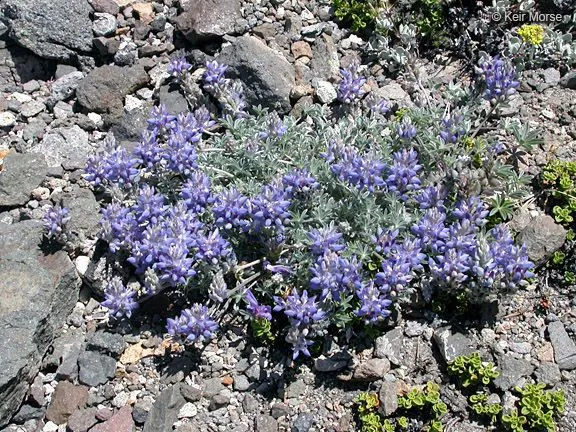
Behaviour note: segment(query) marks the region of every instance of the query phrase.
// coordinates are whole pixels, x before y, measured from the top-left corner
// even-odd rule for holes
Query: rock
[[[9,127],[14,126],[16,123],[16,119],[15,115],[10,112],[0,112],[0,128]]]
[[[200,42],[224,36],[224,35],[233,33],[236,21],[242,18],[240,4],[240,0],[179,0],[183,11],[174,21],[176,29],[184,34],[184,35],[191,43],[196,44]]]
[[[95,12],[103,13],[107,13],[115,16],[118,14],[120,9],[117,3],[113,0],[92,0],[91,5]]]
[[[284,396],[286,399],[297,398],[301,397],[305,393],[307,389],[306,383],[302,379],[298,379],[290,384],[285,388]]]
[[[188,402],[183,405],[178,414],[178,419],[185,418],[191,418],[196,416],[198,412],[196,405],[190,402]]]
[[[181,387],[181,393],[185,400],[189,402],[195,402],[199,401],[202,397],[202,389],[189,385],[184,385],[184,383]]]
[[[128,405],[123,407],[115,414],[108,420],[103,423],[97,425],[90,429],[90,432],[134,432],[135,426],[132,416],[132,408]]]
[[[548,323],[548,335],[554,349],[554,357],[556,362],[561,370],[569,370],[576,369],[576,345],[566,331],[561,321]]]
[[[500,376],[494,379],[494,385],[498,388],[504,391],[508,390],[522,383],[520,383],[521,378],[529,377],[534,372],[534,366],[529,361],[522,359],[517,359],[508,355],[504,355],[499,358],[497,364],[500,371]]]
[[[33,117],[37,115],[46,109],[46,105],[42,102],[34,100],[24,104],[21,108],[20,112],[25,118]]]
[[[73,107],[69,104],[65,102],[59,101],[58,101],[54,107],[53,109],[54,117],[58,119],[64,119],[70,117],[74,114],[73,111]],[[42,131],[43,133],[43,128]]]
[[[276,419],[290,415],[291,411],[290,407],[287,404],[280,402],[273,404],[270,410],[271,416]]]
[[[296,41],[298,42],[294,42],[291,46],[291,52],[295,59],[297,59],[301,57],[313,58],[312,48],[310,46],[307,42],[303,41]]]
[[[109,36],[115,34],[117,27],[117,22],[115,16],[107,13],[94,13],[95,20],[94,18],[92,30],[95,36]]]
[[[78,375],[78,358],[83,351],[83,346],[84,338],[81,330],[71,329],[66,333],[58,337],[53,344],[54,350],[53,354],[44,360],[45,367],[51,362],[57,364],[56,377],[62,380],[64,379],[73,381],[77,379]]]
[[[256,417],[254,425],[254,431],[261,432],[278,432],[278,423],[274,417],[267,415],[260,415]]]
[[[153,18],[154,14],[153,7],[152,3],[143,2],[133,3],[132,8],[134,12],[138,17],[140,21],[147,24],[151,22]]]
[[[557,69],[553,68],[547,68],[542,71],[542,75],[546,84],[557,85],[560,81],[561,76],[559,71]]]
[[[90,72],[81,82],[76,91],[77,98],[80,105],[92,112],[109,114],[113,118],[119,119],[122,115],[124,98],[129,94],[134,92],[148,83],[150,78],[141,65],[137,65],[130,67],[120,67],[112,65],[105,65]]]
[[[541,363],[535,372],[535,376],[537,380],[537,382],[541,382],[547,385],[552,387],[562,380],[562,375],[559,367],[556,363],[546,362],[545,363]]]
[[[218,394],[214,396],[213,396],[210,402],[210,404],[208,408],[209,411],[214,411],[221,408],[228,406],[230,402],[230,397],[226,395],[222,394]]]
[[[224,48],[219,57],[219,61],[229,66],[228,70],[231,77],[241,79],[243,83],[247,102],[253,106],[260,105],[273,109],[277,109],[283,113],[288,112],[291,107],[289,97],[295,81],[295,74],[293,66],[279,53],[267,47],[265,43],[253,36],[243,36],[236,39],[231,45]]]
[[[90,148],[88,141],[89,135],[76,124],[68,128],[56,128],[47,133],[39,144],[32,149],[30,153],[39,153],[44,155],[48,167],[57,167],[63,165],[76,169],[84,167],[86,163]]]
[[[99,421],[96,417],[96,413],[98,409],[95,407],[90,408],[82,409],[76,411],[68,418],[67,423],[67,428],[72,432],[86,432]]]
[[[342,352],[344,353],[337,353],[327,358],[322,356],[315,359],[314,366],[315,370],[319,372],[335,372],[343,369],[347,367],[352,357],[348,353]]]
[[[300,413],[292,423],[292,428],[293,432],[308,432],[311,428],[314,422],[314,415],[311,413]]]
[[[139,425],[144,424],[148,417],[149,412],[153,406],[153,402],[150,397],[145,397],[147,398],[139,399],[135,404],[132,412],[132,416],[135,422]]]
[[[63,205],[69,209],[70,220],[67,225],[69,233],[73,236],[72,241],[75,238],[81,239],[88,238],[96,238],[100,230],[100,206],[90,189],[75,187],[69,192],[64,193],[61,197]]]
[[[139,140],[142,135],[142,131],[146,129],[148,125],[147,120],[149,119],[151,110],[153,105],[153,101],[146,101],[138,108],[136,108],[129,111],[125,109],[119,125],[112,128],[112,130],[117,139],[130,141],[134,142]]]
[[[557,224],[551,216],[547,215],[538,215],[518,234],[517,241],[520,244],[525,243],[529,258],[537,265],[544,263],[554,252],[562,247],[566,238],[567,232],[561,225]]]
[[[91,350],[99,351],[99,352],[118,356],[125,350],[125,343],[123,338],[120,334],[107,332],[108,331],[99,330],[87,338],[87,348]]]
[[[246,376],[242,375],[239,375],[234,378],[234,382],[233,385],[235,390],[238,391],[245,391],[249,389],[250,385],[250,384]]]
[[[410,96],[403,89],[399,83],[393,82],[376,89],[373,93],[376,99],[381,99],[394,102],[401,104],[407,101],[410,101]]]
[[[388,417],[395,413],[398,408],[397,389],[397,381],[388,381],[384,380],[382,384],[379,391],[379,399],[380,401],[379,412],[386,417]]]
[[[84,384],[94,387],[105,383],[110,379],[114,377],[116,368],[116,361],[112,358],[108,356],[89,351],[88,351],[81,354],[78,359],[79,373],[79,381]]]
[[[21,424],[25,423],[27,420],[34,419],[39,419],[43,418],[45,414],[42,408],[36,407],[26,404],[24,404],[12,418],[11,421],[12,423]]]
[[[568,73],[563,77],[562,78],[560,82],[562,86],[563,86],[570,89],[576,89],[576,71],[572,71]]]
[[[252,29],[252,33],[257,36],[265,40],[268,40],[273,39],[276,34],[276,28],[273,23],[264,23],[260,25],[253,28]]]
[[[352,379],[358,381],[375,381],[383,378],[386,373],[390,370],[390,361],[384,358],[373,358],[361,363],[355,368]]]
[[[251,413],[255,412],[259,409],[259,405],[258,401],[252,394],[248,393],[246,393],[242,402],[242,406],[244,411],[247,413]]]
[[[36,80],[30,80],[22,85],[23,90],[28,93],[32,93],[40,89],[40,85],[38,81]]]
[[[47,167],[43,157],[39,155],[29,154],[19,154],[11,151],[3,160],[3,168],[0,172],[0,207],[6,207],[23,206],[29,199],[31,191],[37,187],[45,178]]]
[[[10,37],[21,45],[29,49],[37,55],[43,58],[59,60],[73,60],[77,54],[86,54],[92,50],[92,24],[90,18],[91,6],[86,0],[4,0],[2,9],[4,16],[0,15],[0,20],[8,24]]]
[[[309,80],[316,78],[324,80],[329,80],[333,78],[339,77],[339,70],[340,66],[337,48],[331,36],[324,34],[316,40],[312,48],[312,59],[310,63],[310,75]]]
[[[433,337],[434,341],[435,341],[444,360],[448,363],[452,361],[459,356],[472,354],[475,349],[475,344],[467,337],[460,333],[453,333],[449,327],[442,327],[435,330]]]
[[[393,364],[400,365],[402,356],[404,341],[404,334],[400,328],[396,328],[377,338],[375,342],[375,348],[374,355],[378,358],[386,358]]]
[[[144,425],[143,432],[171,432],[173,423],[178,420],[178,414],[180,410],[186,402],[180,391],[181,386],[180,384],[176,384],[165,389],[157,398],[149,413],[148,417]]]
[[[337,92],[333,85],[329,81],[319,80],[312,80],[312,84],[316,91],[316,96],[319,102],[323,104],[329,104],[333,102],[337,97]]]
[[[60,250],[47,253],[39,249],[43,236],[43,227],[40,221],[29,220],[8,225],[0,224],[0,295],[0,367],[0,427],[4,426],[9,418],[18,408],[28,390],[29,384],[35,377],[42,359],[53,340],[56,332],[61,328],[77,300],[80,283],[72,263],[65,252]],[[0,176],[0,187],[2,182],[3,172]]]
[[[58,425],[65,423],[68,419],[75,411],[84,407],[88,399],[88,388],[84,386],[77,386],[67,381],[62,381],[57,384],[50,403],[46,412],[46,418]]]

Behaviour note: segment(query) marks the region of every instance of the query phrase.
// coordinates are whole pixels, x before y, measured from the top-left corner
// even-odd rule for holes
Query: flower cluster
[[[203,88],[209,93],[216,98],[226,114],[229,114],[236,118],[240,118],[246,116],[246,103],[244,99],[243,89],[240,83],[236,81],[232,81],[224,77],[227,67],[226,65],[222,65],[215,61],[208,61],[205,65],[205,71],[202,76]]]
[[[192,64],[188,63],[185,57],[174,57],[168,65],[167,72],[171,75],[177,77],[181,76],[192,68]]]
[[[49,238],[53,238],[60,239],[63,235],[65,231],[65,227],[68,221],[70,220],[69,211],[67,208],[58,206],[53,206],[45,213],[44,218],[44,227],[46,230]]]
[[[482,76],[485,86],[483,97],[488,100],[497,99],[503,99],[515,93],[516,89],[520,84],[516,79],[516,71],[513,65],[505,59],[496,56],[492,58],[488,58],[481,62],[478,72]]]
[[[136,295],[135,291],[125,286],[119,278],[115,277],[109,282],[105,288],[104,295],[105,298],[101,305],[108,308],[111,316],[118,318],[125,316],[130,317],[134,310],[138,309],[138,304],[135,299]]]
[[[207,307],[199,304],[194,304],[189,308],[182,311],[181,315],[173,319],[168,319],[167,324],[167,330],[170,335],[175,338],[180,338],[189,343],[202,342],[213,338],[218,328],[218,323],[211,317]]]
[[[348,67],[340,70],[342,78],[337,91],[337,97],[339,101],[346,104],[350,104],[361,98],[364,93],[362,86],[366,83],[366,79],[362,77],[358,74],[359,64],[353,61]]]

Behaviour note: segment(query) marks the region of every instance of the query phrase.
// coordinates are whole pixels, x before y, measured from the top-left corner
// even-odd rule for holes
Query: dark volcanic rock
[[[551,216],[547,215],[540,215],[533,219],[518,235],[517,241],[526,245],[528,256],[537,265],[545,262],[554,252],[562,247],[566,238],[567,232],[561,225],[557,224]]]
[[[180,409],[186,402],[181,393],[180,384],[177,384],[167,388],[159,395],[150,411],[142,432],[171,432],[173,423],[178,420],[178,414]]]
[[[88,388],[84,386],[77,386],[67,381],[61,381],[57,385],[50,404],[46,413],[46,418],[51,421],[57,424],[64,424],[70,416],[77,410],[84,407],[88,399]]]
[[[91,8],[87,0],[3,0],[0,4],[0,18],[9,28],[9,36],[18,43],[44,58],[62,60],[70,60],[75,58],[77,53],[88,53],[92,47],[92,24],[90,18]]]
[[[180,0],[180,4],[183,10],[181,14],[175,18],[174,22],[176,27],[190,42],[195,43],[223,36],[234,32],[234,26],[236,21],[242,17],[240,9],[240,0]]]
[[[122,115],[124,99],[126,95],[133,92],[147,84],[150,78],[141,65],[137,65],[130,67],[122,67],[106,65],[93,70],[81,82],[76,91],[78,101],[86,110],[94,112],[108,114],[117,121]]]
[[[253,36],[243,36],[238,38],[229,46],[224,48],[218,58],[220,62],[229,66],[228,70],[231,76],[240,79],[243,83],[247,101],[251,105],[257,105],[277,109],[282,112],[288,112],[291,108],[289,96],[295,81],[295,72],[293,67],[282,54],[267,47],[265,43]]]
[[[80,283],[73,264],[64,251],[44,253],[39,247],[43,237],[43,228],[40,222],[31,220],[9,225],[0,224],[0,294],[0,401],[0,426],[3,426],[12,413],[17,410],[28,389],[29,384],[37,373],[40,362],[58,329],[62,326],[76,302]]]
[[[116,361],[111,357],[91,351],[88,351],[81,354],[78,359],[79,373],[79,379],[81,383],[94,387],[107,382],[109,379],[114,377],[116,368]]]
[[[22,206],[29,200],[31,191],[38,186],[44,179],[47,170],[47,166],[43,156],[38,154],[19,154],[11,152],[4,160],[3,168],[0,174],[0,207],[7,207]]]

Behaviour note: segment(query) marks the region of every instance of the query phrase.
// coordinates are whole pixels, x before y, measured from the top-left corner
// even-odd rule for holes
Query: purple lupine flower
[[[201,140],[204,129],[204,125],[199,123],[197,118],[193,113],[187,112],[189,113],[181,113],[177,116],[175,125],[171,133],[173,134],[182,136],[184,140],[190,143],[197,143]]]
[[[292,345],[293,354],[292,359],[295,360],[302,354],[309,357],[311,356],[308,347],[314,343],[307,339],[309,332],[309,328],[290,327],[287,333],[285,340]]]
[[[331,252],[339,252],[346,248],[342,242],[343,238],[342,234],[337,231],[333,226],[329,226],[311,230],[308,234],[308,238],[313,241],[310,249],[313,255],[317,256],[321,256]]]
[[[320,292],[320,299],[324,299],[330,295],[332,299],[339,301],[342,295],[347,292],[353,291],[361,285],[360,274],[360,267],[356,260],[350,260],[340,257],[336,252],[328,252],[318,258],[315,264],[310,268],[310,272],[313,276],[310,281],[310,289]]]
[[[468,273],[471,269],[473,264],[470,256],[463,252],[453,248],[446,248],[442,255],[436,255],[430,258],[428,263],[432,274],[436,279],[448,285],[453,285],[461,283],[468,279]]]
[[[337,90],[337,96],[339,101],[346,104],[350,104],[360,98],[364,93],[362,86],[366,83],[366,79],[358,75],[359,64],[356,62],[352,62],[348,67],[340,70],[342,78]]]
[[[134,154],[139,160],[139,164],[143,165],[145,168],[152,169],[156,168],[162,160],[163,149],[160,146],[157,131],[152,131],[146,130],[143,134],[142,138],[134,150]]]
[[[487,222],[486,218],[489,213],[483,201],[477,196],[473,196],[469,198],[461,200],[457,203],[452,213],[459,221],[468,223],[473,227],[478,228],[484,226]]]
[[[248,304],[247,307],[248,312],[256,319],[264,319],[270,321],[272,320],[271,307],[266,305],[260,305],[254,295],[250,289],[245,291],[244,297]]]
[[[173,126],[173,122],[175,121],[176,117],[169,114],[165,106],[163,104],[153,107],[151,111],[150,118],[147,120],[148,124],[148,129],[152,131],[159,132],[165,129],[169,129]]]
[[[496,56],[485,59],[481,62],[477,72],[482,76],[485,86],[483,97],[488,100],[497,99],[501,100],[515,93],[517,87],[521,84],[516,79],[516,71],[512,63],[506,59]]]
[[[440,187],[433,186],[429,186],[425,188],[420,190],[414,197],[419,206],[420,210],[426,210],[435,207],[445,210],[444,206],[443,201],[445,197],[445,191]]]
[[[212,118],[209,110],[205,106],[201,106],[195,110],[193,114],[196,120],[199,129],[203,133],[213,127],[216,123]]]
[[[136,200],[136,203],[131,208],[136,218],[136,221],[142,226],[150,223],[155,224],[160,216],[164,214],[164,196],[155,192],[155,188],[143,183],[138,189]]]
[[[58,205],[52,207],[45,213],[44,218],[44,227],[47,231],[47,236],[50,238],[60,238],[64,232],[66,224],[70,219],[69,213],[69,209],[65,207],[61,207]]]
[[[367,324],[371,323],[375,323],[389,316],[391,312],[390,312],[389,308],[392,303],[388,296],[389,289],[385,287],[379,287],[375,285],[373,281],[362,283],[361,287],[356,290],[356,295],[360,302],[359,307],[355,312],[356,315],[365,318]]]
[[[282,183],[284,187],[285,192],[291,197],[297,194],[303,193],[303,194],[307,193],[312,190],[316,189],[320,186],[314,177],[310,174],[308,170],[304,169],[298,169],[290,172],[282,177]]]
[[[422,251],[422,243],[420,239],[416,238],[406,238],[403,242],[395,244],[392,252],[398,256],[402,256],[404,260],[408,262],[413,272],[422,270],[422,264],[426,258],[426,255]]]
[[[149,224],[144,230],[139,238],[133,241],[130,246],[130,255],[127,260],[136,268],[136,274],[142,274],[152,267],[158,261],[163,250],[167,249],[172,241],[171,234],[167,232],[163,223]]]
[[[529,261],[525,245],[520,247],[516,246],[510,232],[502,225],[498,225],[490,230],[489,234],[493,239],[489,245],[489,249],[494,261],[502,273],[502,283],[505,287],[514,288],[518,282],[534,276],[530,270],[535,267],[533,263]]]
[[[394,192],[403,200],[407,199],[406,193],[420,188],[421,182],[418,176],[418,173],[422,167],[418,163],[418,155],[416,151],[412,149],[408,150],[404,149],[393,154],[393,164],[389,168],[389,174],[385,181],[389,190]]]
[[[198,233],[195,238],[195,244],[197,251],[195,255],[196,259],[204,262],[210,265],[217,265],[221,259],[227,259],[234,254],[228,241],[222,237],[218,229],[216,229],[207,235]]]
[[[445,225],[446,215],[443,209],[436,207],[427,210],[427,211],[417,224],[413,225],[411,229],[414,234],[417,235],[421,242],[421,244],[431,251],[436,252],[444,246],[444,241],[448,235],[448,229]]]
[[[370,155],[360,155],[354,147],[348,146],[341,146],[331,143],[328,148],[326,153],[321,154],[331,166],[331,171],[341,180],[349,183],[359,189],[367,189],[372,192],[385,185],[382,175],[386,167],[382,162]]]
[[[215,218],[215,224],[219,227],[223,227],[226,229],[239,228],[243,231],[248,231],[249,225],[248,215],[251,211],[251,203],[248,197],[241,194],[238,190],[231,188],[224,191],[217,196],[213,207],[212,208]]]
[[[114,136],[109,136],[106,140],[104,152],[97,154],[93,154],[88,157],[84,178],[94,186],[107,185],[113,184],[122,187],[129,187],[138,181],[140,173],[138,169],[139,160],[131,156],[126,149],[117,145]]]
[[[445,116],[442,120],[442,129],[440,132],[440,138],[446,143],[455,143],[466,133],[465,129],[461,125],[463,117],[460,115],[456,114],[454,115],[449,115]]]
[[[404,118],[397,128],[397,133],[400,138],[406,140],[410,140],[417,135],[417,131],[416,127],[412,124],[410,120],[406,118]]]
[[[506,151],[506,146],[504,143],[500,142],[497,142],[495,143],[488,148],[489,152],[496,156],[501,154]]]
[[[173,287],[186,284],[190,278],[194,276],[196,272],[192,267],[195,261],[188,257],[188,249],[182,243],[172,243],[161,251],[153,267],[157,272],[161,280]]]
[[[261,232],[264,230],[272,230],[282,233],[285,225],[289,222],[291,216],[288,210],[290,203],[288,197],[283,188],[273,185],[269,185],[264,188],[262,192],[251,200],[251,208],[250,215],[252,219],[252,224],[251,228],[256,232]]]
[[[230,84],[225,86],[218,99],[225,113],[230,115],[235,118],[241,118],[246,117],[247,113],[246,110],[247,106],[242,85],[240,82],[235,81]]]
[[[207,61],[205,65],[205,71],[202,77],[204,89],[210,92],[215,92],[220,91],[223,87],[227,85],[228,81],[224,76],[228,66],[223,64],[220,64],[216,61]]]
[[[287,127],[282,120],[281,120],[276,112],[273,112],[266,118],[265,129],[258,133],[258,138],[265,139],[271,137],[281,137],[285,135],[287,131]]]
[[[264,270],[277,274],[284,276],[288,276],[293,274],[296,272],[290,266],[281,264],[276,264],[272,265],[269,261],[265,260],[264,259],[263,266]]]
[[[367,99],[367,106],[371,113],[376,114],[387,114],[390,110],[390,104],[386,100],[377,98],[371,95]]]
[[[163,226],[166,231],[166,235],[188,248],[194,247],[196,245],[195,240],[199,232],[204,228],[204,224],[197,218],[197,214],[190,210],[184,202],[179,201],[167,209],[166,215],[163,221]]]
[[[123,247],[126,247],[132,243],[134,237],[138,232],[137,222],[133,213],[127,208],[116,202],[113,202],[105,207],[101,208],[101,219],[100,223],[101,227],[100,237],[104,240],[109,243],[110,251],[114,253]]]
[[[410,257],[398,250],[397,254],[386,258],[381,264],[381,271],[375,275],[375,284],[380,287],[388,287],[393,290],[400,291],[404,289],[409,283],[413,279],[413,275]]]
[[[182,186],[181,192],[181,196],[188,209],[196,213],[200,213],[204,212],[208,205],[214,203],[215,199],[212,195],[210,179],[207,175],[200,171],[193,172]]]
[[[383,230],[382,228],[378,228],[377,234],[371,238],[372,243],[376,245],[375,251],[380,254],[386,256],[391,254],[396,244],[396,240],[399,234],[399,230]]]
[[[176,338],[184,338],[185,342],[191,343],[202,342],[213,338],[218,328],[218,323],[211,317],[207,307],[196,303],[189,308],[182,311],[180,316],[167,320],[167,330],[170,335]]]
[[[186,137],[186,136],[178,131],[174,130],[170,135],[167,142],[167,148],[163,155],[163,157],[166,161],[167,168],[172,171],[188,177],[195,171],[198,166],[196,162],[197,158],[196,150],[193,144]]]
[[[274,296],[274,300],[277,305],[272,309],[277,312],[283,310],[293,327],[306,327],[324,318],[326,314],[320,307],[316,301],[316,296],[309,297],[307,292],[305,289],[300,295],[295,288],[285,300],[278,296]]]
[[[170,60],[168,66],[167,71],[171,76],[179,77],[190,70],[193,66],[189,63],[188,63],[185,57],[176,57]]]
[[[119,278],[115,277],[107,284],[104,290],[104,296],[105,298],[101,305],[109,309],[109,314],[113,317],[117,319],[121,318],[123,316],[130,318],[134,310],[138,308],[138,304],[135,300],[136,292],[133,290],[125,286]]]

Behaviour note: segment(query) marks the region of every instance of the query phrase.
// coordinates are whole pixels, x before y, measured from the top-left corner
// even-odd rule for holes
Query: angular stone
[[[26,118],[33,117],[37,115],[46,109],[46,105],[42,102],[35,100],[29,102],[24,104],[20,109],[20,113]]]
[[[278,424],[277,420],[273,417],[269,415],[258,415],[255,420],[255,431],[262,432],[278,432]]]
[[[330,80],[332,78],[339,77],[339,72],[340,66],[337,48],[331,36],[324,34],[314,42],[312,49],[313,54],[310,64],[310,75],[306,78],[310,81],[314,78],[326,80]]]
[[[379,399],[380,401],[379,412],[386,417],[388,417],[395,413],[398,408],[397,387],[397,381],[388,381],[384,380],[382,384],[379,391]]]
[[[335,372],[343,369],[347,367],[352,357],[346,353],[337,353],[327,358],[323,357],[315,358],[314,366],[315,370],[319,372]]]
[[[16,119],[15,115],[10,112],[6,111],[7,112],[0,112],[0,127],[2,128],[6,127],[10,127],[16,124]]]
[[[84,386],[77,386],[67,381],[60,381],[56,387],[46,413],[46,418],[58,425],[65,423],[72,414],[79,409],[83,408],[88,399],[88,388]]]
[[[106,354],[119,355],[124,351],[126,345],[123,338],[120,334],[99,330],[87,338],[87,349],[98,351]]]
[[[520,384],[520,379],[523,378],[528,377],[534,372],[534,366],[529,361],[522,359],[517,359],[508,355],[506,355],[499,358],[497,363],[501,375],[494,380],[494,385],[501,390],[508,390]]]
[[[93,352],[88,351],[81,354],[78,359],[79,371],[79,381],[84,384],[94,387],[106,383],[109,379],[114,377],[116,368],[116,362],[113,358]]]
[[[386,373],[390,370],[390,361],[384,358],[373,358],[361,363],[355,369],[353,374],[352,379],[358,381],[375,381],[383,378]]]
[[[567,233],[566,229],[556,223],[552,217],[548,215],[539,215],[530,221],[528,225],[518,234],[517,241],[520,244],[525,243],[528,255],[531,261],[538,265],[544,262],[557,250],[561,248],[565,241]]]
[[[307,42],[303,41],[298,41],[293,43],[291,47],[291,51],[294,57],[297,59],[301,57],[306,57],[311,58],[313,57],[312,50],[310,46]]]
[[[40,185],[44,179],[47,171],[47,165],[43,156],[32,154],[22,154],[11,152],[3,159],[3,168],[0,172],[0,207],[8,207],[23,206],[29,200],[31,191]]]
[[[242,18],[239,0],[179,0],[183,11],[175,20],[176,29],[183,33],[186,38],[194,44],[207,40],[221,37],[227,34],[233,33],[236,21]]]
[[[90,19],[91,5],[85,0],[4,0],[2,10],[5,16],[0,15],[0,20],[8,23],[10,37],[39,56],[47,59],[72,60],[79,53],[88,53],[92,47],[92,24]]]
[[[169,387],[160,393],[150,411],[147,419],[144,425],[143,432],[171,432],[173,423],[178,420],[178,414],[180,410],[186,402],[180,391],[181,384],[176,384]]]
[[[544,362],[546,363],[541,363],[535,372],[535,376],[537,380],[537,382],[541,382],[547,385],[551,386],[555,386],[562,379],[562,375],[559,367],[556,363]]]
[[[289,111],[291,107],[289,98],[291,90],[295,83],[295,72],[293,66],[285,59],[283,55],[267,47],[265,43],[253,36],[243,36],[236,39],[231,45],[224,48],[219,57],[219,61],[229,66],[228,70],[231,77],[240,79],[243,83],[247,102],[253,106],[259,105],[278,110],[283,113]]]
[[[135,426],[134,421],[132,417],[132,408],[128,405],[123,407],[115,414],[108,420],[103,423],[97,425],[90,429],[90,432],[132,432],[135,430]]]
[[[69,192],[62,194],[62,204],[69,209],[70,220],[67,225],[67,227],[72,236],[80,239],[89,238],[95,238],[100,230],[100,206],[91,190],[85,188],[75,187]]]
[[[94,13],[93,29],[94,35],[98,37],[105,36],[110,36],[115,34],[117,27],[117,22],[115,16],[107,13]]]
[[[98,409],[95,407],[89,407],[91,408],[81,409],[76,411],[68,418],[67,423],[67,428],[72,432],[84,432],[88,431],[91,427],[98,423],[98,419],[96,417],[96,413]]]
[[[475,346],[471,340],[461,333],[453,333],[449,327],[442,327],[435,330],[433,337],[437,345],[442,356],[447,363],[451,362],[459,356],[472,354],[474,352]]]
[[[561,370],[569,370],[576,369],[576,345],[566,331],[563,324],[559,321],[548,323],[548,332],[550,340],[554,349],[554,357],[556,362]]]
[[[95,12],[107,13],[113,15],[117,15],[120,9],[117,3],[113,0],[92,0],[91,5]]]
[[[81,82],[76,91],[78,101],[83,107],[92,112],[109,114],[113,117],[120,117],[122,113],[124,98],[129,94],[134,92],[148,83],[150,78],[142,66],[138,65],[130,67],[121,67],[110,65],[105,65],[90,72]]]
[[[402,361],[402,356],[404,341],[404,334],[400,328],[396,328],[377,338],[375,342],[375,348],[374,355],[378,358],[387,358],[392,363],[396,365],[400,365]]]
[[[56,128],[47,133],[41,142],[30,151],[33,153],[39,153],[44,155],[48,167],[57,167],[66,164],[69,168],[76,169],[83,167],[86,163],[88,154],[91,152],[88,142],[88,134],[76,124],[69,128]]]
[[[0,224],[0,298],[0,401],[0,427],[4,426],[9,418],[18,408],[38,370],[40,364],[57,331],[61,328],[77,300],[80,281],[68,256],[64,251],[46,252],[40,248],[43,238],[43,226],[40,221],[29,220],[9,225]]]

